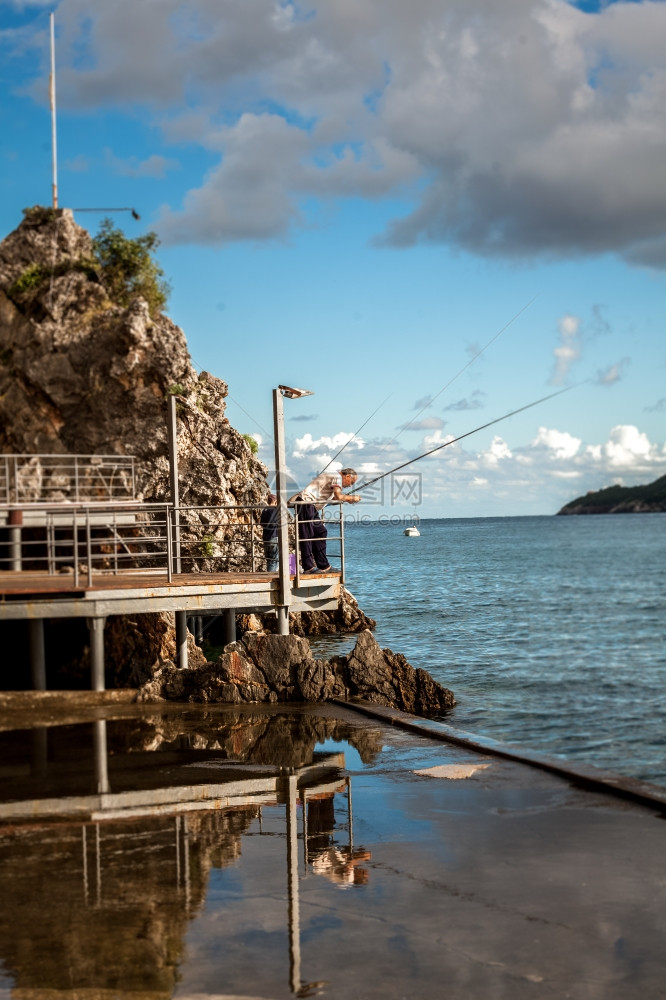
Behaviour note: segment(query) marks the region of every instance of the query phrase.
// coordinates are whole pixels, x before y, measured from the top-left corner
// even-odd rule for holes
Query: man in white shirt
[[[360,502],[361,496],[344,494],[342,490],[351,486],[357,481],[357,472],[351,468],[341,469],[339,474],[322,473],[298,494],[292,497],[289,502],[295,504],[300,547],[302,571],[306,573],[331,570],[326,553],[326,543],[327,531],[319,513],[328,502],[353,503]]]

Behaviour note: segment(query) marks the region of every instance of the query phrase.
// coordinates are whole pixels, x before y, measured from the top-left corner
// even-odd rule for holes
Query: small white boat
[[[419,537],[420,533],[415,525],[411,525],[404,529],[404,535],[410,537]]]

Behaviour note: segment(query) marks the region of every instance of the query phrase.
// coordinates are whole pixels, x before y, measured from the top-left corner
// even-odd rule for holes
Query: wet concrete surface
[[[68,707],[65,727],[42,715],[0,733],[0,997],[68,1000],[215,997],[446,998],[450,1000],[548,998],[583,1000],[648,1000],[666,996],[666,825],[657,810],[583,790],[560,776],[409,732],[338,706],[256,708],[108,705]]]

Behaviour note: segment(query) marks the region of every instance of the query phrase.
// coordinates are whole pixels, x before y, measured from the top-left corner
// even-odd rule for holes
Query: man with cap
[[[302,572],[307,573],[332,570],[326,555],[326,545],[327,531],[319,513],[327,503],[334,501],[341,503],[359,503],[361,496],[344,494],[342,490],[351,486],[358,480],[355,469],[345,468],[339,474],[323,473],[318,476],[299,493],[289,499],[289,503],[295,503],[298,534],[300,545]]]

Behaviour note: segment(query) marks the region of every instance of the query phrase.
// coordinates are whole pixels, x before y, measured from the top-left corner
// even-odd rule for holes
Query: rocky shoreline
[[[375,704],[391,707],[422,716],[438,715],[455,706],[453,692],[435,682],[426,671],[412,667],[403,655],[380,647],[369,630],[361,632],[354,648],[347,656],[336,656],[328,660],[314,659],[308,640],[298,636],[247,632],[241,640],[227,645],[215,663],[200,661],[185,672],[170,664],[162,667],[139,689],[137,701],[150,703],[164,701],[237,704],[244,703],[311,702],[358,697]]]

